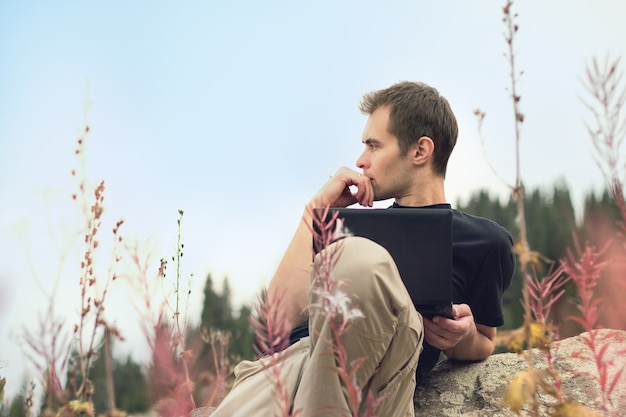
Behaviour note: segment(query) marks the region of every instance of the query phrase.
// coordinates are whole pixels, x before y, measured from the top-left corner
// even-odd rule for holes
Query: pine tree
[[[20,390],[10,401],[6,406],[4,402],[0,405],[0,417],[24,417],[26,414],[26,402],[28,395],[28,383],[24,381]]]
[[[143,413],[149,409],[149,389],[146,377],[142,371],[141,366],[132,360],[131,356],[128,356],[124,362],[116,361],[113,372],[115,385],[115,397],[117,401],[117,408],[124,411],[129,414],[138,413]]]
[[[254,330],[250,322],[250,317],[253,311],[247,306],[242,306],[239,311],[239,316],[233,321],[233,334],[231,344],[231,355],[240,359],[253,359],[254,355],[253,346],[255,342],[255,335]]]
[[[227,323],[232,319],[232,313],[229,304],[229,300],[224,300],[224,297],[213,290],[213,281],[210,272],[207,276],[204,289],[204,301],[201,316],[200,328],[203,329],[228,330]]]
[[[107,369],[107,362],[105,359],[105,343],[101,342],[99,346],[97,359],[93,362],[93,366],[90,372],[90,377],[93,383],[94,387],[93,401],[96,415],[102,414],[112,409],[118,409],[128,413],[145,412],[149,407],[149,388],[146,376],[142,371],[141,366],[132,360],[131,356],[128,356],[125,361],[120,361],[112,357],[110,362],[111,370]],[[113,379],[113,397],[116,404],[110,404],[107,388],[107,373],[110,371]],[[113,343],[111,343],[111,350],[113,350]]]

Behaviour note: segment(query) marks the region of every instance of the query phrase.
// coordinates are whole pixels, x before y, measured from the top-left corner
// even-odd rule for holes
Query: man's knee
[[[323,260],[330,263],[331,268],[325,268],[320,264],[321,259],[316,260],[316,274],[330,273],[330,280],[340,281],[344,292],[359,304],[382,303],[391,303],[392,308],[401,308],[397,305],[398,299],[405,303],[409,298],[394,261],[390,254],[385,248],[373,241],[362,237],[349,237],[333,243],[334,247],[330,247],[326,254],[331,254],[331,258]]]

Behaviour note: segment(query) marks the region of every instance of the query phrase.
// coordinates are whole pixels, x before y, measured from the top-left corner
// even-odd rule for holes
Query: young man
[[[457,124],[448,102],[433,88],[421,83],[402,82],[385,89],[364,95],[360,108],[368,116],[362,139],[365,149],[355,163],[361,172],[341,167],[311,200],[269,286],[268,294],[281,300],[288,324],[292,329],[292,344],[282,355],[285,384],[291,395],[291,409],[305,416],[316,414],[351,415],[339,376],[332,368],[336,366],[328,322],[317,310],[309,307],[318,301],[309,289],[312,272],[312,236],[309,229],[311,208],[346,207],[355,203],[371,208],[374,201],[395,198],[394,209],[405,207],[450,207],[445,198],[444,185],[447,163],[457,139]],[[453,278],[454,320],[441,317],[423,318],[417,313],[389,255],[383,248],[366,239],[354,237],[343,239],[341,256],[333,268],[332,276],[347,283],[344,291],[355,300],[365,317],[354,321],[348,332],[341,337],[351,361],[366,357],[353,378],[361,390],[359,415],[366,411],[368,397],[380,399],[375,410],[377,416],[412,416],[416,371],[420,377],[434,367],[441,351],[449,358],[461,360],[482,360],[493,352],[496,327],[502,324],[501,295],[511,282],[514,266],[511,235],[491,221],[454,211],[453,215]],[[263,366],[258,361],[239,364],[235,386],[215,415],[274,415],[277,411],[274,393],[262,393]]]

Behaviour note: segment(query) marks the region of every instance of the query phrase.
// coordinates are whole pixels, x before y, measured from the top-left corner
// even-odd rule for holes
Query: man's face
[[[387,130],[389,118],[389,108],[385,106],[377,109],[369,116],[362,138],[365,148],[363,152],[356,162],[357,167],[363,170],[363,174],[371,180],[376,200],[382,200],[390,198],[401,198],[409,193],[412,180],[413,165],[410,156],[401,154],[397,137]]]

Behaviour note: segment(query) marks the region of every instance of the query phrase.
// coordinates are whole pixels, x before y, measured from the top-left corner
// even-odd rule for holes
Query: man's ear
[[[433,140],[429,137],[423,136],[418,139],[418,141],[410,147],[409,153],[412,158],[414,163],[418,165],[421,165],[431,160],[434,153],[435,146]]]

